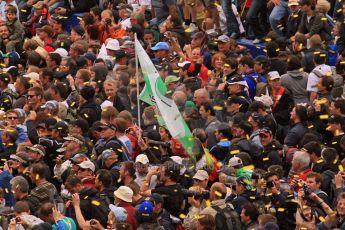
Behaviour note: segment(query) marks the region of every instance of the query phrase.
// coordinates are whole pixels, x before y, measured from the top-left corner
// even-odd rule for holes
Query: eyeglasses
[[[36,96],[38,95],[28,95],[28,98],[31,98]]]
[[[88,170],[89,169],[79,168],[78,171],[84,172]]]
[[[19,118],[17,117],[7,117],[7,119],[11,120],[15,120]]]

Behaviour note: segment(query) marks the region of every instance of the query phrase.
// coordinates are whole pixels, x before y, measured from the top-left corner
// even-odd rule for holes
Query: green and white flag
[[[145,86],[143,90],[139,96],[139,99],[147,103],[156,107],[156,113],[158,116],[158,120],[159,124],[167,128],[169,131],[172,137],[180,141],[186,151],[192,156],[192,151],[194,143],[194,139],[187,125],[177,107],[175,103],[172,99],[165,97],[167,89],[163,81],[148,55],[136,38],[135,43],[135,47],[136,57],[138,58],[145,81]]]

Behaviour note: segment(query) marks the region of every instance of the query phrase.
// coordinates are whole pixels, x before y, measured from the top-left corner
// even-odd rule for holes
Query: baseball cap
[[[28,159],[27,153],[23,152],[18,152],[18,153],[10,155],[10,159],[17,161],[23,164],[27,164],[29,161],[29,157]]]
[[[79,167],[85,169],[89,169],[94,172],[95,172],[95,165],[90,161],[84,161],[79,164],[78,165]]]
[[[8,73],[0,73],[0,81],[1,81],[7,84],[10,83],[10,78]]]
[[[154,203],[162,203],[164,202],[163,198],[160,194],[156,193],[152,193],[149,199],[149,200]]]
[[[260,130],[259,135],[261,136],[262,135],[267,137],[268,136],[272,136],[272,131],[271,130],[267,128],[264,128]]]
[[[219,173],[223,173],[228,176],[234,176],[235,174],[235,170],[234,168],[229,166],[223,165],[217,172]]]
[[[122,207],[118,207],[112,204],[111,205],[110,203],[109,208],[115,217],[116,221],[119,222],[125,222],[127,219],[128,215],[127,211],[123,208]]]
[[[148,157],[144,154],[139,154],[136,158],[135,163],[139,163],[137,162],[144,164],[148,164],[149,162],[149,161]]]
[[[164,42],[158,42],[155,46],[150,49],[154,51],[161,50],[168,50],[170,49],[168,43]]]
[[[38,144],[31,146],[26,146],[27,149],[33,152],[37,152],[43,156],[45,156],[46,152],[43,146]]]
[[[289,8],[291,6],[298,6],[299,4],[298,0],[289,0],[288,3]]]
[[[120,59],[124,57],[127,57],[127,53],[123,50],[117,50],[116,49],[115,54],[116,59]]]
[[[204,170],[198,170],[194,176],[193,175],[193,179],[196,179],[202,181],[207,180],[209,177],[208,173]]]
[[[226,35],[222,35],[220,36],[215,40],[218,42],[224,42],[225,43],[230,41],[230,38]]]
[[[270,81],[271,80],[280,79],[281,77],[278,72],[279,71],[272,71],[268,73],[268,77]]]
[[[247,83],[240,75],[236,74],[227,81],[227,84],[232,85],[237,84],[242,85],[248,88],[248,84]]]
[[[85,142],[84,136],[83,138],[81,135],[77,134],[71,134],[73,135],[68,135],[68,136],[63,138],[64,140],[69,141],[73,141],[79,144],[84,144]]]
[[[77,153],[79,154],[75,154],[71,159],[70,157],[70,161],[75,162],[73,163],[79,164],[81,160],[79,159],[82,158],[88,159],[88,158],[85,154],[81,153]]]
[[[66,49],[62,48],[58,48],[53,52],[51,53],[57,53],[58,54],[63,58],[67,57],[68,55],[68,51]]]
[[[252,131],[252,126],[249,122],[245,121],[241,121],[238,125],[238,129],[239,128],[245,131],[245,133],[250,134]]]
[[[59,105],[57,101],[55,100],[49,100],[51,101],[47,101],[42,107],[41,105],[41,108],[45,108],[53,110],[57,110],[59,107]]]
[[[344,118],[340,115],[335,115],[331,116],[328,120],[328,123],[339,124],[344,125],[345,123],[345,122]]]
[[[180,80],[180,77],[178,77],[174,75],[170,75],[165,78],[165,83],[164,81],[165,85],[169,85],[170,83],[177,82]]]
[[[107,41],[106,49],[113,50],[113,51],[120,50],[120,46],[118,40],[116,39],[109,39],[108,43]]]
[[[142,202],[139,206],[138,211],[139,215],[144,216],[149,216],[153,214],[153,205],[151,201],[148,201],[146,200]]]
[[[84,54],[84,56],[86,59],[92,61],[90,62],[94,62],[96,60],[97,56],[92,52],[88,52]]]
[[[231,158],[230,159],[228,163],[228,166],[231,167],[241,166],[243,165],[242,160],[238,157],[235,156]]]
[[[125,186],[121,186],[114,192],[114,196],[126,202],[131,203],[132,201],[133,196],[133,192],[129,187]]]
[[[76,126],[80,128],[81,129],[83,133],[87,133],[89,129],[89,126],[86,120],[82,119],[77,119],[75,120],[70,123],[72,126]]]

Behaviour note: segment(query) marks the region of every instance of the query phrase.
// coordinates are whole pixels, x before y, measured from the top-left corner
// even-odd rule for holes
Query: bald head
[[[211,186],[210,200],[211,199],[212,200],[223,199],[225,198],[227,191],[226,187],[223,183],[217,182],[215,183]]]
[[[177,106],[184,106],[186,102],[187,98],[187,96],[184,92],[180,91],[175,91],[172,96],[172,98],[175,102]]]
[[[198,108],[199,107],[200,107],[202,102],[207,101],[208,101],[210,96],[208,91],[204,88],[200,88],[202,89],[199,89],[194,92],[194,96],[193,100]]]

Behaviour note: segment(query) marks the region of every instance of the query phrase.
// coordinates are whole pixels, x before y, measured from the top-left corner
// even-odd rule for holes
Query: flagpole
[[[141,128],[141,121],[140,117],[141,117],[140,111],[140,107],[139,92],[139,67],[138,58],[138,54],[139,53],[135,52],[136,70],[136,76],[137,92],[137,104],[138,120],[138,125],[140,130]],[[135,32],[135,41],[137,41],[137,35]],[[139,137],[141,136],[141,132],[139,132]]]

